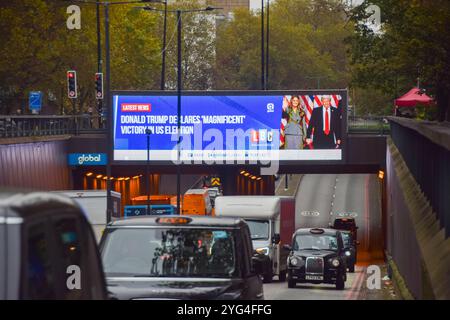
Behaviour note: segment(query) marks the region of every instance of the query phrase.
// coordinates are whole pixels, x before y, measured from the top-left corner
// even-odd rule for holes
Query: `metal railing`
[[[104,126],[101,122],[101,117],[97,116],[82,115],[76,116],[0,116],[0,138],[32,137],[41,136],[68,135],[77,135],[83,133],[97,133],[105,131]]]
[[[81,115],[73,116],[4,116],[0,115],[0,138],[30,137],[35,136],[66,135],[74,135],[92,133],[102,133],[107,132],[100,116]],[[390,127],[388,121],[382,117],[348,117],[348,133],[355,134],[388,135],[390,132]]]
[[[359,134],[382,135],[390,135],[390,128],[389,121],[384,117],[348,117],[348,132],[352,134]]]

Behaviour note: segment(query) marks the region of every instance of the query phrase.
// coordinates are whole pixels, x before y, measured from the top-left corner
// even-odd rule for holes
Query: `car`
[[[357,240],[357,230],[358,228],[356,224],[355,218],[351,217],[339,217],[334,220],[334,222],[332,226],[333,229],[350,231],[352,234],[353,239]]]
[[[70,199],[57,194],[34,192],[0,192],[0,235],[2,239],[0,246],[0,300],[103,300],[108,298],[105,279],[100,258],[93,231],[84,213],[77,203]]]
[[[354,240],[352,235],[350,231],[341,231],[342,236],[344,244],[344,248],[345,252],[347,268],[351,273],[355,272],[355,265],[357,261],[357,246],[359,243],[358,241]]]
[[[222,218],[199,216],[146,216],[114,221],[107,225],[101,241],[100,248],[109,291],[113,299],[126,300],[143,300],[164,299],[203,300],[207,299],[230,300],[260,300],[264,298],[263,286],[261,277],[262,263],[253,253],[249,227],[244,220],[237,218]]]
[[[346,269],[346,261],[343,240],[340,230],[316,228],[307,229],[299,229],[293,234],[292,245],[285,245],[290,252],[288,259],[288,288],[295,288],[297,283],[309,283],[318,284],[323,283],[330,284],[334,284],[339,291],[345,289],[345,282],[347,278]]]

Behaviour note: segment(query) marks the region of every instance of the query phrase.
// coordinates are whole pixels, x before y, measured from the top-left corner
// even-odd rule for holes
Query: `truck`
[[[83,209],[88,220],[93,228],[97,241],[99,241],[107,223],[107,190],[64,190],[62,191],[53,191],[52,193],[63,195],[76,201]],[[112,219],[119,218],[121,217],[121,194],[111,190],[112,206],[113,209],[112,214]]]
[[[212,210],[212,206],[208,190],[206,189],[189,189],[185,194],[182,199],[182,206],[181,211],[183,215],[202,215],[209,216],[213,215]]]
[[[272,282],[274,276],[278,276],[278,279],[282,282],[286,280],[287,268],[287,260],[289,251],[282,246],[285,244],[290,244],[295,228],[295,199],[286,197],[270,196],[221,196],[216,198],[215,203],[215,215],[218,217],[234,217],[244,219],[249,226],[251,234],[253,247],[256,255],[265,256],[265,265],[263,274],[264,282],[267,283]]]

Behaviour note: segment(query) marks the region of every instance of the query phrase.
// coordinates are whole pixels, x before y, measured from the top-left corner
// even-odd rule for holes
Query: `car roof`
[[[20,217],[24,218],[35,217],[47,213],[54,210],[75,211],[83,212],[75,201],[61,195],[43,192],[20,192],[0,191],[0,211],[4,211],[7,217]]]
[[[301,228],[303,229],[299,229],[294,233],[297,235],[307,235],[305,234],[312,235],[336,235],[340,230],[324,228]],[[319,229],[325,231],[322,233],[310,233],[312,232],[310,231],[315,229]]]
[[[145,227],[164,226],[169,227],[173,226],[178,228],[195,226],[196,227],[225,227],[238,228],[244,225],[246,225],[245,221],[239,218],[233,218],[201,216],[190,216],[166,215],[164,216],[148,216],[132,217],[121,219],[119,219],[108,224],[108,227]],[[171,225],[169,224],[161,224],[157,222],[157,218],[187,218],[192,219],[190,223],[184,225],[176,224]]]

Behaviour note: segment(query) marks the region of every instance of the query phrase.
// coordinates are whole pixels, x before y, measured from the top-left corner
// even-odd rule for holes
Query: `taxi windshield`
[[[338,251],[338,245],[336,236],[328,235],[314,235],[304,234],[302,235],[298,235],[295,237],[293,249],[294,251],[305,250],[327,250]]]
[[[130,276],[135,277],[197,277],[230,278],[235,274],[236,257],[233,232],[228,230],[181,228],[174,229],[168,228],[119,228],[108,231],[102,250],[102,258],[106,277]]]

